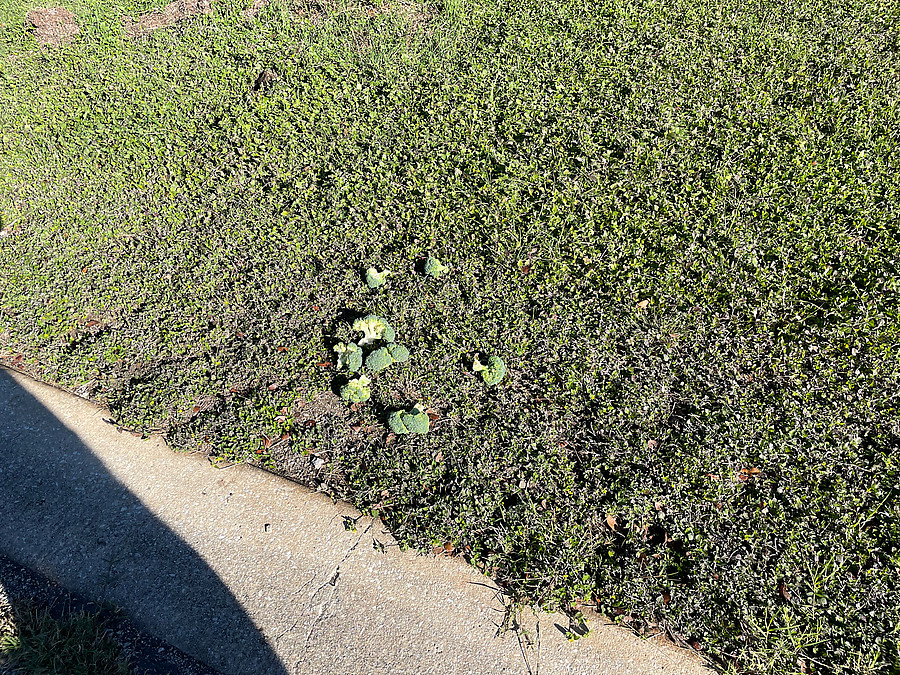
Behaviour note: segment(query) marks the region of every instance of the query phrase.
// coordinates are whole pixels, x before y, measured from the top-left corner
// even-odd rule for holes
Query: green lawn
[[[900,673],[900,667],[900,14],[895,0],[722,0],[448,0],[448,4],[275,3],[247,22],[239,0],[216,0],[214,13],[134,41],[123,38],[122,21],[163,2],[59,0],[80,19],[82,36],[60,49],[39,49],[23,27],[24,0],[7,0],[0,9],[0,347],[3,359],[107,404],[122,427],[163,432],[175,447],[259,462],[381,514],[402,541],[420,547],[449,543],[518,598],[565,609],[584,601],[636,628],[656,624],[736,673]],[[413,358],[374,376],[371,401],[350,407],[337,398],[333,345],[352,336],[351,321],[371,311],[389,319]],[[426,436],[389,436],[387,414],[422,401],[435,417]],[[509,374],[491,389],[470,372],[475,354],[502,356]],[[387,285],[372,292],[362,279],[368,265],[395,270]],[[423,256],[439,257],[453,271],[438,281],[420,273]],[[266,68],[277,77],[254,88]]]
[[[134,671],[123,657],[121,647],[111,635],[107,620],[99,615],[85,612],[74,613],[58,618],[46,608],[31,606],[13,608],[0,605],[0,672],[10,675],[132,675]]]

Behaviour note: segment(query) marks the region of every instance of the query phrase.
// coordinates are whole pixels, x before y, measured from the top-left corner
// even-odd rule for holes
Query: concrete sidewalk
[[[521,618],[534,644],[529,646],[513,630],[495,637],[505,609],[493,582],[459,560],[401,551],[380,523],[288,481],[245,465],[215,470],[204,456],[173,453],[160,439],[140,440],[103,421],[104,411],[93,404],[7,369],[0,374],[0,554],[43,574],[81,596],[121,606],[136,625],[225,674],[404,674],[507,673],[611,675],[696,674],[709,672],[696,656],[661,641],[642,641],[620,628],[591,620],[592,633],[577,642],[568,642],[558,628],[568,624],[564,617],[540,613]],[[355,530],[345,528],[344,516],[356,520]]]

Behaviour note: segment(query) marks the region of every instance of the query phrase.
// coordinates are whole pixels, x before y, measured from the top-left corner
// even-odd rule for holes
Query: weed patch
[[[428,30],[418,30],[403,14],[360,3],[216,2],[213,13],[126,41],[118,18],[159,10],[150,2],[70,3],[83,32],[73,43],[42,52],[21,25],[25,4],[0,8],[0,81],[0,134],[0,357],[107,404],[123,427],[162,433],[179,449],[205,448],[224,461],[254,461],[381,514],[405,544],[451,551],[496,577],[514,597],[571,610],[589,604],[636,629],[657,626],[736,673],[896,673],[900,622],[900,444],[900,238],[900,111],[900,19],[895,3],[880,0],[698,3],[693,0],[582,3],[575,0],[453,0],[429,8]],[[336,386],[334,344],[352,341],[352,320],[371,313],[391,319],[410,354],[408,364],[378,372],[366,402],[344,403]],[[388,411],[406,410],[422,401],[430,433],[396,435],[385,424]],[[496,355],[506,372],[492,387],[471,367]],[[451,270],[436,278],[420,274],[432,254]],[[371,289],[361,269],[392,274]]]

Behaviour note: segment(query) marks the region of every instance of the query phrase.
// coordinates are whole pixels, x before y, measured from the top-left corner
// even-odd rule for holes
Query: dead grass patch
[[[262,9],[268,5],[268,0],[253,0],[251,6],[240,13],[245,20],[250,20],[256,17]]]
[[[211,0],[175,0],[162,9],[142,15],[136,21],[130,16],[123,17],[124,29],[127,36],[131,38],[137,38],[148,34],[158,29],[172,26],[185,19],[203,14],[209,14],[212,10]]]
[[[50,8],[39,8],[29,11],[26,15],[26,20],[34,29],[35,38],[39,44],[44,45],[55,46],[69,42],[81,32],[72,12],[62,7],[52,7]]]

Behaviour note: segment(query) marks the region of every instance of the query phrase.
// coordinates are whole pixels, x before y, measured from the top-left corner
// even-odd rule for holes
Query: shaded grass
[[[0,664],[13,669],[10,673],[57,675],[126,675],[132,671],[120,657],[120,648],[110,636],[101,619],[94,615],[86,613],[75,614],[62,619],[54,619],[47,610],[28,607],[21,607],[13,610],[14,629],[4,627],[0,632]]]
[[[898,9],[889,2],[702,3],[685,0],[600,4],[524,1],[432,4],[428,25],[415,30],[401,16],[366,5],[274,4],[246,23],[238,3],[219,3],[215,14],[133,42],[122,40],[116,5],[70,5],[82,22],[82,38],[61,50],[37,50],[15,24],[4,30],[0,111],[0,197],[6,237],[0,241],[0,343],[8,359],[106,403],[124,426],[163,433],[180,449],[206,448],[230,459],[256,460],[384,515],[402,541],[421,546],[448,542],[518,596],[559,607],[585,601],[633,626],[656,624],[732,668],[747,672],[896,673],[898,628],[898,292],[898,92]],[[372,402],[349,411],[333,406],[332,344],[350,337],[348,320],[371,311],[389,318],[414,358],[375,377]],[[419,401],[439,415],[425,438],[392,439],[383,424],[387,412]],[[477,350],[503,356],[510,372],[502,386],[488,390],[467,370]],[[380,291],[367,291],[360,274],[370,263],[400,272]],[[428,253],[453,267],[445,281],[415,274],[416,261]],[[252,86],[264,68],[278,76],[259,91]],[[310,452],[328,460],[322,468],[297,460]]]

